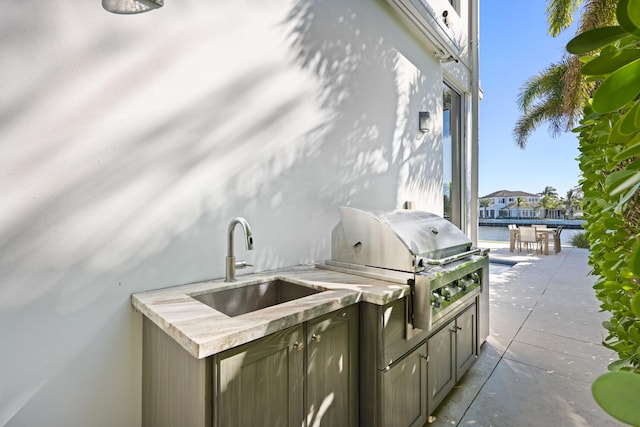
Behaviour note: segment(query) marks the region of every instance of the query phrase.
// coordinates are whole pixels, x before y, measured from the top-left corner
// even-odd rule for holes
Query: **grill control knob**
[[[442,289],[442,295],[443,295],[445,300],[448,301],[450,301],[453,293],[451,289],[447,286]]]
[[[439,308],[440,306],[441,295],[436,292],[433,292],[431,298],[431,305],[436,308]]]

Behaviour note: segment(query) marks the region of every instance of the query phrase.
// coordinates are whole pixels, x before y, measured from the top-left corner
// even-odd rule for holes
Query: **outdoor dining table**
[[[555,244],[555,238],[557,230],[556,228],[536,228],[536,232],[543,237],[544,243],[543,253],[548,256],[549,252],[549,238],[552,237],[554,238],[554,253],[560,252],[560,245]]]
[[[545,255],[549,255],[549,238],[552,237],[554,238],[554,254],[560,252],[560,245],[555,242],[555,240],[557,229],[555,228],[536,228],[536,232],[543,237],[544,244],[543,251]],[[517,228],[509,229],[510,239],[510,244],[509,248],[510,252],[514,252],[516,243],[518,238],[518,234],[519,230]]]

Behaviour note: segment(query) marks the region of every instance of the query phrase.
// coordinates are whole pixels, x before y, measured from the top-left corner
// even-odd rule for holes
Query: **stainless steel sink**
[[[276,279],[225,290],[217,291],[213,291],[198,295],[192,295],[193,298],[231,317],[237,316],[269,307],[318,293],[323,291],[314,288],[280,279]]]

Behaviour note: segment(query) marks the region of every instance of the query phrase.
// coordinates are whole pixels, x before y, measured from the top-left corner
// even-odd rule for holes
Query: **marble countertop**
[[[317,268],[313,264],[272,271],[238,276],[236,282],[227,283],[222,279],[200,282],[131,295],[133,306],[175,340],[192,355],[197,358],[203,358],[287,328],[330,312],[362,301],[383,305],[405,296],[409,291],[408,285]],[[234,317],[230,317],[191,297],[208,291],[235,288],[278,278],[325,290],[309,296]]]

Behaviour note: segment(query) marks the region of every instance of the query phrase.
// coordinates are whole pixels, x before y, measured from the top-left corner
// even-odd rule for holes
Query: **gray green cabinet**
[[[231,349],[214,356],[215,362],[215,390],[214,419],[217,426],[279,426],[300,427],[303,416],[304,338],[303,325],[272,334],[264,338]]]
[[[427,363],[426,332],[412,327],[408,320],[408,298],[402,298],[384,305],[379,305],[365,302],[361,303],[361,354],[360,373],[361,377],[360,410],[360,425],[370,427],[403,426],[422,426],[427,420]]]
[[[358,374],[359,358],[359,312],[357,304],[310,321],[306,325],[306,392],[305,415],[307,426],[357,426],[359,414],[358,410],[359,400]]]
[[[145,317],[143,323],[143,382],[142,415],[144,427],[192,426],[197,427],[259,426],[365,426],[370,427],[401,426],[420,427],[474,362],[478,352],[478,306],[474,303],[458,312],[453,319],[432,334],[414,328],[409,321],[408,298],[402,298],[383,305],[363,302],[321,316],[306,322],[203,359],[195,359],[172,338]]]
[[[389,366],[388,370],[380,372],[382,388],[382,426],[403,426],[420,427],[424,425],[427,420],[427,400],[426,396],[427,386],[427,351],[426,344],[424,342],[400,360]]]
[[[478,326],[476,305],[472,305],[457,317],[455,321],[456,328],[454,333],[456,340],[456,382],[460,380],[462,376],[472,365],[478,355],[477,334],[477,326]]]
[[[328,314],[294,327],[215,355],[215,391],[214,418],[217,426],[344,426],[358,426],[358,306],[354,305]]]
[[[212,358],[196,359],[188,353],[171,337],[164,332],[149,319],[144,316],[143,323],[142,397],[142,427],[172,427],[176,426],[207,427],[212,426],[212,362]]]
[[[203,359],[195,359],[173,339],[145,317],[143,321],[143,396],[142,415],[144,427],[281,426],[358,426],[359,397],[359,306],[352,305],[290,328]]]
[[[429,337],[427,341],[428,353],[428,401],[429,413],[433,412],[473,363],[477,355],[477,319],[476,304],[472,304],[438,331]]]

